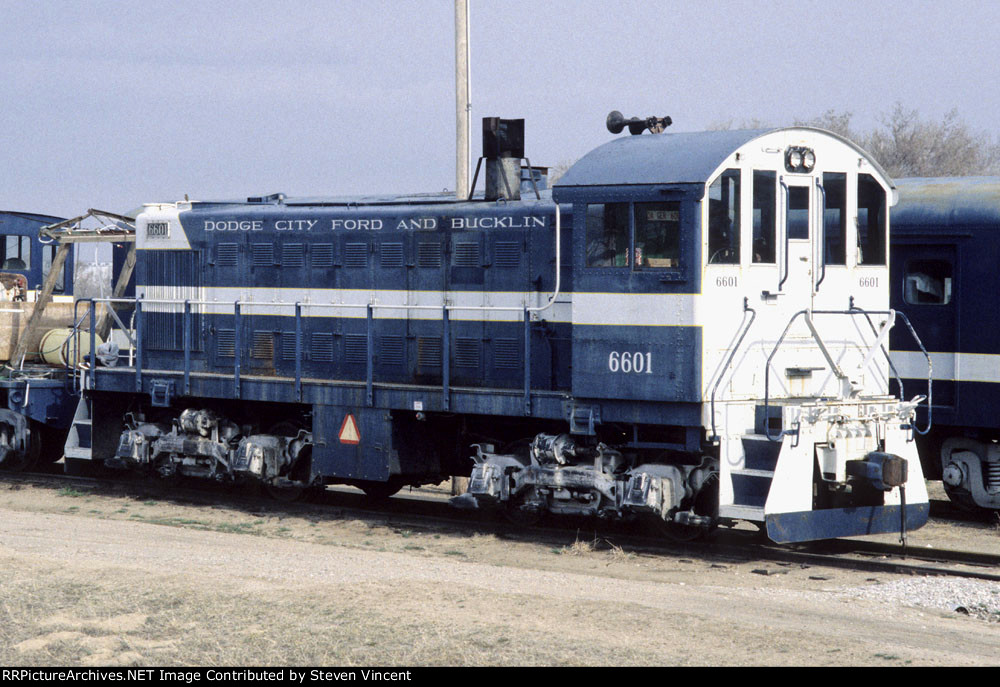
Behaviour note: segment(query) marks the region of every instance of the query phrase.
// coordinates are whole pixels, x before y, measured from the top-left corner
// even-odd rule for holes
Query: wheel
[[[383,501],[387,500],[401,490],[404,485],[398,478],[390,477],[389,481],[383,482],[373,481],[363,482],[356,485],[363,491],[368,499],[374,501]]]
[[[264,484],[264,491],[273,499],[280,502],[288,503],[305,500],[309,490],[305,487],[301,486],[276,486],[269,484]]]
[[[977,504],[968,492],[951,487],[945,484],[944,489],[950,500],[959,510],[969,513],[979,514],[983,513],[987,510]]]
[[[263,484],[264,491],[268,496],[277,501],[289,503],[308,499],[311,490],[306,486],[293,485],[285,486],[277,486],[269,484]],[[291,421],[282,421],[271,426],[265,434],[293,438],[297,436],[304,427],[299,423]],[[308,481],[309,474],[294,474],[301,471],[301,467],[308,466],[308,462],[304,464],[301,455],[289,469],[287,476],[290,480]]]
[[[34,469],[39,465],[42,448],[42,433],[36,429],[37,425],[32,423],[29,430],[29,439],[27,449],[23,452],[10,450],[0,464],[0,469],[11,472],[21,472]]]
[[[659,532],[675,542],[689,542],[707,536],[717,528],[718,498],[719,479],[717,470],[711,470],[706,477],[694,498],[692,509],[696,515],[711,517],[712,521],[707,525],[690,525],[676,522],[672,520],[666,521],[656,517],[654,521]]]
[[[524,495],[515,500],[505,503],[501,510],[503,517],[509,522],[519,527],[531,527],[537,525],[542,519],[544,515],[544,511],[537,509],[525,509],[521,507],[526,502],[526,496]]]

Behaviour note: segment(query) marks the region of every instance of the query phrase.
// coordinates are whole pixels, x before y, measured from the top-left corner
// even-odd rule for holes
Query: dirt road
[[[451,530],[407,530],[377,518],[272,514],[230,505],[209,507],[63,489],[0,485],[0,664],[292,665],[1000,665],[1000,624],[944,611],[856,599],[845,591],[893,581],[890,577],[842,571],[769,566],[773,575],[754,574],[762,566],[633,554],[602,541],[579,541],[558,547]]]

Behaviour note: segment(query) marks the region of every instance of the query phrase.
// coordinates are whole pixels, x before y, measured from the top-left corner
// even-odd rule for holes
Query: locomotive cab
[[[676,523],[701,524],[743,518],[760,524],[776,542],[910,529],[927,521],[927,498],[913,439],[914,402],[901,402],[889,395],[890,369],[884,349],[896,316],[888,304],[888,211],[896,194],[891,179],[863,150],[831,132],[799,127],[774,131],[728,131],[637,136],[611,142],[584,157],[557,183],[554,198],[573,203],[575,259],[573,392],[580,406],[585,398],[599,399],[588,412],[606,422],[643,412],[629,405],[656,403],[658,431],[633,424],[631,444],[643,461],[681,463],[680,474],[669,477],[676,502],[655,501]],[[670,494],[661,477],[661,493]]]

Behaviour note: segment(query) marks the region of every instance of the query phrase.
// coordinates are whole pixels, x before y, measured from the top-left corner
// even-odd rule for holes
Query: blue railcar
[[[69,387],[64,368],[38,362],[39,328],[30,334],[24,327],[33,311],[39,290],[49,275],[57,248],[55,244],[41,242],[38,231],[44,226],[59,222],[61,218],[33,213],[5,211],[0,213],[0,358],[6,363],[0,379],[0,470],[23,470],[58,460],[77,402]],[[44,322],[48,327],[69,326],[73,291],[73,253],[69,252],[58,275],[53,276],[53,307],[49,309]],[[10,361],[22,336],[31,337],[25,363]]]
[[[280,491],[347,482],[378,495],[471,472],[469,492],[457,505],[498,507],[520,517],[550,512],[650,518],[672,535],[687,536],[739,520],[755,522],[779,542],[918,528],[927,518],[927,500],[912,436],[913,405],[887,394],[889,370],[881,345],[895,317],[888,304],[888,213],[894,184],[865,152],[836,135],[810,128],[641,135],[611,141],[579,160],[550,192],[533,169],[521,167],[517,140],[497,144],[484,130],[486,194],[463,200],[448,194],[299,200],[278,194],[239,201],[151,204],[137,217],[137,294],[126,332],[133,344],[116,366],[92,369],[66,447],[67,462],[75,468],[96,464],[226,480],[254,479]]]
[[[995,303],[1000,284],[996,274],[1000,258],[1000,178],[992,177],[902,179],[898,182],[899,202],[892,212],[892,307],[905,311],[918,330],[933,360],[933,393],[930,419],[922,408],[920,423],[932,422],[931,430],[919,440],[928,478],[942,479],[947,493],[955,502],[968,507],[1000,509],[1000,416],[1000,337],[1000,312]],[[893,359],[905,382],[919,389],[923,354],[902,337],[891,341]]]

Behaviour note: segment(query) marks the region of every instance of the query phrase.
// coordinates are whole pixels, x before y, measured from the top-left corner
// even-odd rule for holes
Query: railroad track
[[[638,532],[627,524],[596,522],[591,519],[561,518],[550,524],[527,527],[513,525],[487,511],[457,511],[448,505],[445,492],[405,491],[386,501],[376,502],[351,489],[332,487],[317,493],[309,502],[281,502],[247,489],[223,490],[209,483],[188,482],[176,485],[149,478],[117,479],[67,476],[60,473],[0,473],[0,484],[24,484],[55,488],[82,488],[109,495],[200,505],[229,505],[255,515],[283,515],[341,519],[346,512],[360,519],[382,520],[386,526],[422,530],[440,529],[465,534],[471,528],[507,539],[549,546],[565,546],[579,539],[584,531],[586,539],[592,538],[637,554],[687,556],[723,563],[754,563],[855,570],[876,573],[921,576],[947,576],[1000,582],[1000,554],[925,548],[911,548],[869,540],[843,539],[792,545],[777,545],[763,539],[756,531],[735,529],[717,531],[708,541],[678,542]],[[775,571],[765,567],[759,570],[765,575]]]

